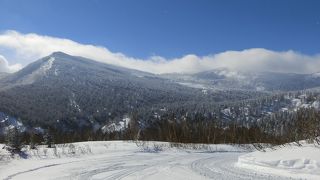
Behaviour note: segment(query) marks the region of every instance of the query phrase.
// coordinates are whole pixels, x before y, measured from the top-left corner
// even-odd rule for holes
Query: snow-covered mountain
[[[278,92],[301,90],[320,86],[320,76],[313,74],[306,75],[299,74],[263,73],[237,72],[224,69],[220,69],[193,74],[173,74],[157,75],[107,64],[80,57],[71,56],[61,52],[56,52],[33,63],[15,73],[3,75],[0,79],[0,111],[4,117],[19,119],[19,123],[34,127],[50,125],[54,125],[60,128],[68,129],[71,127],[75,129],[88,126],[105,131],[112,131],[123,128],[123,120],[130,114],[139,112],[146,120],[150,116],[158,116],[172,110],[193,112],[202,111],[215,113],[218,117],[227,121],[241,118],[245,118],[247,122],[251,122],[267,114],[278,111],[283,108],[292,109],[291,99],[279,98],[263,101],[257,100],[253,103],[246,104],[240,101],[247,100],[254,100],[262,97],[271,96]],[[1,126],[10,126],[18,123],[10,123],[6,119]],[[260,104],[252,111],[252,104]],[[274,100],[280,101],[278,103],[271,102]]]
[[[0,79],[3,78],[9,74],[10,73],[0,72]]]
[[[62,128],[71,126],[75,128],[87,126],[101,127],[114,122],[120,122],[124,117],[130,113],[138,111],[148,112],[153,109],[167,108],[170,106],[185,105],[192,104],[192,107],[199,102],[204,103],[213,103],[234,100],[238,100],[256,97],[261,94],[244,91],[211,91],[205,92],[201,89],[187,87],[157,75],[107,64],[80,57],[72,56],[60,52],[56,52],[29,65],[17,72],[6,76],[0,79],[0,111],[13,117],[20,118],[23,123],[35,126],[41,125],[43,126],[55,124]]]
[[[320,78],[319,73],[309,74],[280,73],[270,72],[248,72],[234,71],[227,69],[217,69],[215,70],[207,71],[194,74],[166,74],[161,76],[173,80],[173,81],[187,86],[205,89],[230,89],[260,91],[290,91],[303,90],[320,86]]]

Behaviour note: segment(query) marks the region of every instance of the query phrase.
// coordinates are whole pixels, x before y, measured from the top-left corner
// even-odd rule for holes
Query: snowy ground
[[[0,179],[105,179],[159,179],[163,180],[168,179],[220,179],[286,179],[286,178],[275,174],[271,175],[260,171],[258,172],[251,169],[245,169],[236,165],[239,158],[248,153],[248,149],[243,147],[238,147],[227,145],[222,145],[198,146],[172,147],[167,143],[139,143],[129,142],[114,141],[110,142],[86,142],[63,145],[59,145],[55,148],[48,149],[40,146],[37,150],[30,150],[26,149],[26,153],[21,157],[17,157],[11,158],[4,150],[0,150]]]
[[[285,176],[306,179],[311,179],[320,180],[320,146],[313,143],[309,144],[302,140],[299,147],[297,144],[293,143],[267,149],[266,148],[266,152],[262,152],[258,151],[247,154],[240,156],[236,165],[238,167],[244,168],[259,172],[268,172],[271,174],[281,174]]]

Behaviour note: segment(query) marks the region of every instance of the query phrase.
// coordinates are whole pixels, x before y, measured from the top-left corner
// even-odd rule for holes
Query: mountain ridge
[[[280,91],[296,90],[295,86],[299,87],[300,80],[298,84],[290,85],[291,75],[285,75],[285,78],[279,80],[279,84],[264,86],[273,78],[262,81],[253,78],[249,75],[236,73],[225,69],[194,74],[176,74],[171,77],[167,75],[158,75],[99,62],[86,58],[70,55],[60,52],[55,52],[30,64],[17,72],[0,79],[0,112],[16,119],[20,119],[25,125],[47,127],[52,125],[68,129],[78,129],[84,127],[105,127],[111,122],[117,122],[131,114],[140,114],[142,117],[141,121],[147,121],[160,114],[172,111],[196,113],[201,112],[220,113],[218,109],[228,109],[226,103],[236,103],[273,95],[275,90]],[[309,81],[305,83],[312,88],[317,87],[318,77],[314,77],[316,83],[308,85]],[[289,82],[288,86],[279,88],[282,82]],[[308,77],[304,74],[302,79]],[[284,107],[279,105],[276,109]],[[261,86],[261,90],[256,89]]]
[[[258,93],[222,91],[216,92],[204,92],[198,89],[184,86],[173,82],[167,79],[152,74],[111,65],[80,57],[72,56],[59,52],[45,57],[27,66],[21,70],[6,77],[0,80],[1,89],[0,92],[0,111],[20,119],[25,123],[35,125],[58,124],[63,122],[69,126],[86,126],[92,123],[104,124],[111,121],[116,121],[125,115],[139,111],[143,111],[147,112],[156,109],[167,108],[171,106],[192,104],[193,107],[199,102],[209,104],[215,102],[220,102],[233,99],[247,99],[258,95]]]

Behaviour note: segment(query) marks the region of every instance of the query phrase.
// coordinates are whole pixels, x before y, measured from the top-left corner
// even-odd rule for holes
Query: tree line
[[[216,144],[226,143],[229,144],[259,144],[264,143],[276,145],[282,144],[290,142],[295,142],[299,143],[300,140],[308,140],[319,143],[320,131],[320,112],[312,108],[303,108],[290,115],[284,113],[280,113],[261,120],[248,126],[243,126],[242,122],[226,122],[215,118],[215,116],[206,116],[198,112],[193,116],[176,116],[174,112],[158,117],[152,117],[146,126],[139,121],[139,114],[131,114],[131,120],[127,128],[121,131],[117,131],[105,133],[100,130],[94,131],[90,127],[84,128],[80,131],[63,131],[50,126],[44,133],[26,132],[21,133],[18,129],[14,128],[9,130],[5,137],[2,137],[11,153],[20,151],[23,145],[30,145],[30,148],[36,148],[37,145],[43,144],[51,147],[56,143],[67,143],[83,141],[125,140],[163,141],[179,143],[193,143]]]

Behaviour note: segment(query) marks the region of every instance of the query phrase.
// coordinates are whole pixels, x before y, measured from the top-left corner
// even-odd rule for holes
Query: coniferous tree
[[[21,133],[19,132],[18,128],[15,127],[13,128],[8,129],[6,136],[6,142],[7,150],[8,150],[13,153],[17,153],[21,152],[21,150],[23,146]]]
[[[48,148],[52,148],[53,142],[53,138],[51,134],[50,133],[46,133],[44,136],[44,144],[47,145]]]

